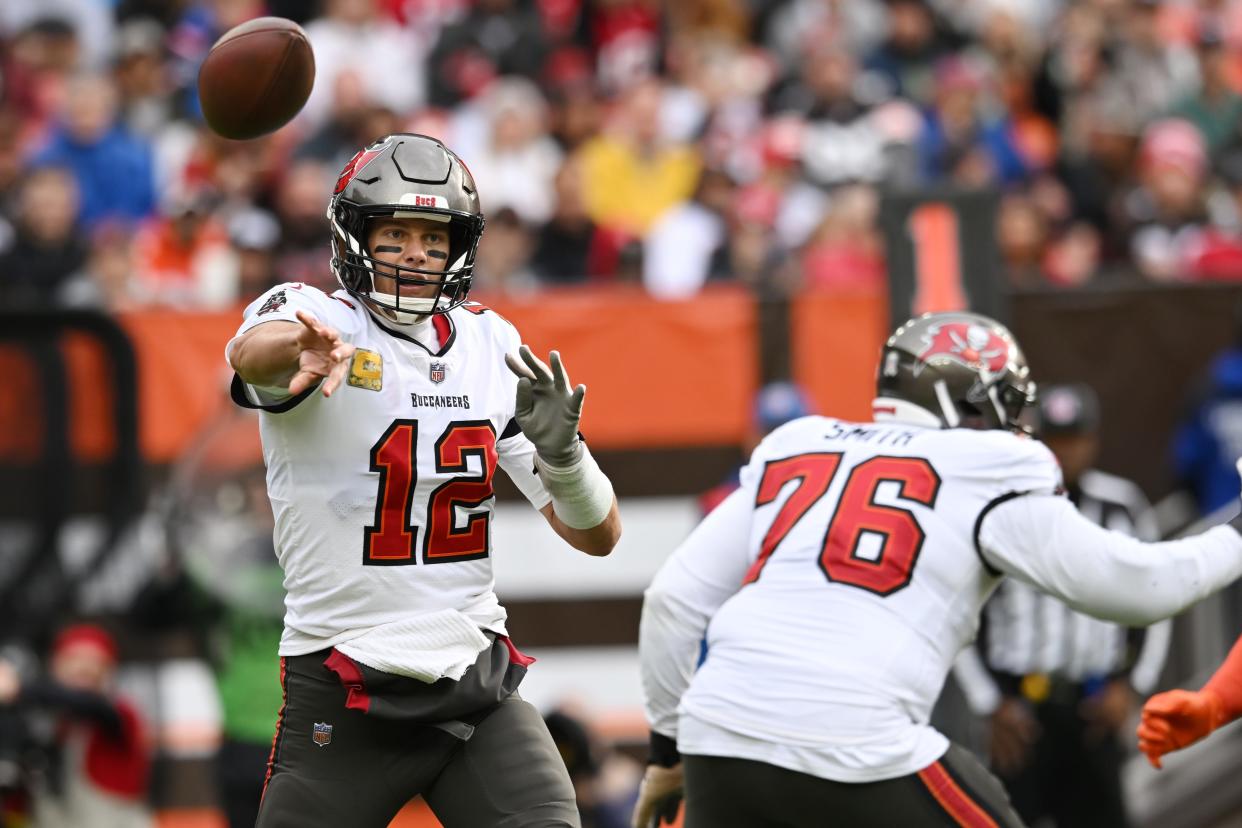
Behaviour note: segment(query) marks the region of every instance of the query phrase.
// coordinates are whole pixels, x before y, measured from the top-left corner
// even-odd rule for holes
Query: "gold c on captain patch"
[[[349,385],[375,391],[381,390],[382,384],[382,357],[375,352],[358,348],[353,355],[348,378]]]

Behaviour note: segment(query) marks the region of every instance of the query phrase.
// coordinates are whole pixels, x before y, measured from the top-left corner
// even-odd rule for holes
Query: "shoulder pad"
[[[1046,445],[1031,437],[1004,430],[985,430],[953,429],[941,432],[946,443],[953,471],[960,476],[978,479],[982,483],[995,485],[999,489],[1017,492],[1060,492],[1062,488],[1062,475],[1058,461]]]
[[[826,425],[834,421],[830,418],[818,415],[809,415],[791,420],[774,429],[763,438],[754,451],[754,456],[774,456],[786,452],[792,442],[794,448],[801,450],[803,446],[797,442],[802,434],[809,432],[822,433]]]
[[[248,305],[244,313],[245,318],[255,323],[274,320],[296,321],[296,311],[301,309],[310,312],[322,321],[339,329],[343,332],[355,330],[359,307],[352,297],[330,295],[315,287],[298,282],[275,285]]]

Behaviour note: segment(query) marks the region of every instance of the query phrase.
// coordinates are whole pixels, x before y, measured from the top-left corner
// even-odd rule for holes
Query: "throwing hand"
[[[346,375],[356,346],[344,342],[337,330],[322,323],[312,315],[299,309],[295,315],[303,327],[298,332],[296,343],[299,351],[298,368],[290,380],[288,388],[291,394],[296,395],[323,379],[322,392],[325,397],[330,397]]]

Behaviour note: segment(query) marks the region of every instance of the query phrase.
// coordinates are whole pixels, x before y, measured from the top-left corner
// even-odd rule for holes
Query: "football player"
[[[1242,639],[1238,639],[1222,665],[1199,691],[1174,690],[1152,696],[1143,707],[1140,724],[1137,731],[1139,748],[1155,768],[1162,768],[1161,758],[1164,754],[1181,749],[1200,740],[1218,728],[1242,716]]]
[[[384,826],[405,803],[420,793],[445,826],[579,825],[571,782],[540,714],[515,693],[529,661],[506,637],[505,614],[492,588],[493,475],[500,466],[563,540],[589,555],[608,555],[620,535],[614,492],[577,433],[586,388],[572,386],[555,350],[548,366],[529,351],[510,322],[467,299],[484,220],[472,175],[458,157],[439,141],[419,135],[395,133],[363,149],[345,166],[329,203],[334,272],[342,288],[329,295],[301,283],[280,284],[253,302],[225,354],[234,370],[233,399],[258,410],[277,551],[287,595],[281,654],[284,697],[257,826]]]
[[[643,828],[670,812],[684,785],[688,828],[759,825],[816,826],[972,825],[1021,825],[1000,783],[966,751],[929,726],[929,716],[954,657],[975,635],[981,606],[1005,574],[1054,594],[1075,609],[1129,625],[1145,625],[1178,612],[1242,575],[1242,536],[1234,526],[1217,527],[1193,538],[1151,546],[1097,526],[1079,514],[1063,494],[1060,471],[1049,449],[1022,433],[1018,418],[1035,393],[1024,357],[1009,331],[991,319],[971,313],[937,313],[913,319],[893,333],[881,353],[872,423],[854,423],[813,415],[774,430],[757,448],[741,476],[742,486],[712,512],[666,562],[645,595],[640,634],[641,665],[653,750],[632,823]]]

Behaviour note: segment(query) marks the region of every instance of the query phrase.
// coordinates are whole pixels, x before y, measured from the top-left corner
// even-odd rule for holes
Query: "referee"
[[[1171,624],[1167,620],[1144,630],[1132,630],[1079,613],[1011,577],[1004,580],[985,608],[977,645],[962,651],[953,672],[973,712],[989,719],[991,764],[1008,788],[1015,809],[1029,825],[1050,818],[1058,828],[1126,826],[1128,822],[1122,796],[1120,772],[1125,753],[1118,736],[1139,697],[1154,690],[1167,653]],[[1099,405],[1094,392],[1083,384],[1041,388],[1040,435],[1059,460],[1069,496],[1083,515],[1106,527],[1150,541],[1156,534],[1148,502],[1134,483],[1091,468],[1098,450]]]

